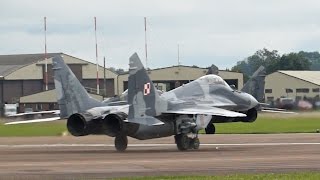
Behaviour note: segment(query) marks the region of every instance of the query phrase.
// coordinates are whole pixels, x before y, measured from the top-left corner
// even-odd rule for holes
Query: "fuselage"
[[[216,75],[207,75],[199,78],[187,84],[185,84],[177,88],[162,94],[162,98],[163,97],[169,101],[191,101],[197,104],[202,105],[206,105],[216,107],[222,107],[230,110],[244,112],[255,107],[259,104],[255,98],[251,95],[237,90],[232,89],[222,78]]]

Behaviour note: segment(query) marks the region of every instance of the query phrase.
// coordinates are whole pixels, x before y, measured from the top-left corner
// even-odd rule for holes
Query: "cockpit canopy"
[[[210,74],[211,75],[206,75],[199,78],[198,80],[200,83],[204,83],[210,85],[222,85],[230,88],[230,87],[221,77],[216,75]]]

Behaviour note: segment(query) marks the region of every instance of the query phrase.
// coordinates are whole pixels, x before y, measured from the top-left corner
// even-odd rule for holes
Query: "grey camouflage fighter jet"
[[[149,77],[136,52],[129,58],[130,62],[128,86],[127,103],[125,104],[121,101],[113,101],[100,102],[91,98],[70,69],[59,56],[53,58],[54,81],[58,97],[58,102],[60,109],[60,117],[53,119],[44,119],[29,121],[18,121],[21,123],[51,121],[66,118],[68,131],[75,136],[82,136],[93,134],[107,135],[115,138],[115,147],[118,151],[122,151],[126,150],[128,142],[127,136],[141,140],[171,136],[175,136],[175,141],[179,150],[198,149],[200,144],[198,133],[200,129],[206,129],[206,133],[213,134],[215,130],[213,123],[236,122],[253,122],[257,117],[257,112],[256,108],[259,103],[251,95],[233,89],[220,77],[216,75],[206,75],[189,83],[165,93],[160,94],[156,89]]]
[[[123,143],[118,150],[124,150],[126,146],[127,141],[126,137],[128,136],[139,139],[149,139],[170,136],[174,135],[177,146],[179,150],[198,149],[200,144],[198,137],[199,130],[206,129],[207,133],[214,133],[214,128],[213,123],[232,122],[252,122],[256,120],[257,116],[257,112],[256,108],[259,104],[255,98],[249,94],[234,90],[220,77],[216,75],[206,75],[185,85],[159,95],[155,87],[150,79],[137,54],[135,53],[130,58],[129,69],[128,92],[128,102],[129,106],[128,123],[124,123],[123,130],[128,130],[120,132],[118,136],[122,136]]]

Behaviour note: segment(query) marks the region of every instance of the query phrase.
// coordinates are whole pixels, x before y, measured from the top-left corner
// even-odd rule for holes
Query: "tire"
[[[177,147],[180,151],[184,151],[188,149],[189,149],[190,144],[190,140],[188,136],[185,134],[178,134],[180,135],[176,135],[175,138],[177,146]]]
[[[199,149],[200,145],[200,142],[198,137],[197,137],[193,139],[191,139],[190,143],[190,147],[194,149]]]
[[[206,134],[215,134],[215,128],[214,124],[208,124],[208,125],[205,129]]]
[[[118,152],[122,152],[126,150],[128,142],[127,136],[125,135],[118,135],[115,137],[115,141],[114,144],[115,142],[115,147]]]

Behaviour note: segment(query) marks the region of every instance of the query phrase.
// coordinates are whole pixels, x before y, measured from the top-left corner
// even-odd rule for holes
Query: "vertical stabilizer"
[[[258,100],[258,102],[263,102],[264,100],[264,92],[265,80],[266,72],[264,66],[260,66],[254,73],[251,77],[245,84],[241,91],[245,92],[250,94]]]
[[[55,56],[52,60],[53,64],[54,78],[55,87],[57,95],[57,98],[60,110],[60,118],[66,118],[75,113],[83,112],[88,109],[102,105],[102,103],[90,97],[86,90],[81,84],[69,67],[66,65],[61,56]]]
[[[166,101],[161,98],[149,77],[147,72],[143,66],[136,52],[129,59],[129,68],[128,91],[128,102],[130,106],[129,111],[128,117],[130,123],[131,122],[142,124],[149,125],[164,124],[154,117],[160,115],[167,107]]]

